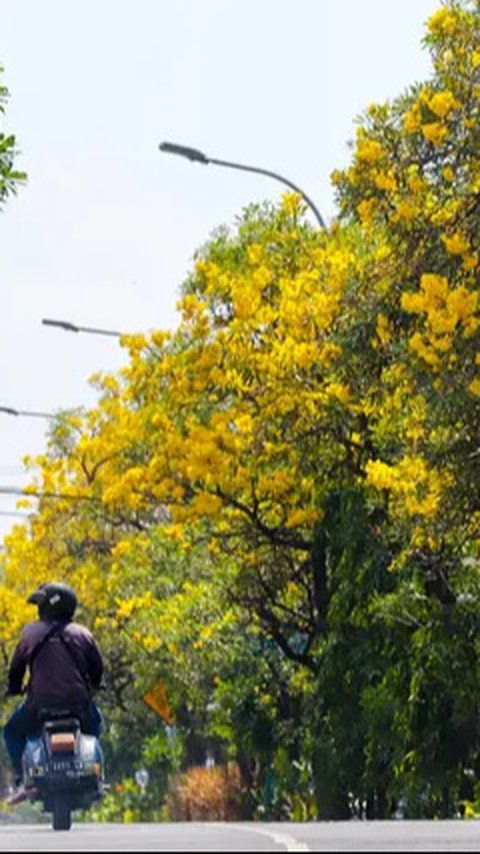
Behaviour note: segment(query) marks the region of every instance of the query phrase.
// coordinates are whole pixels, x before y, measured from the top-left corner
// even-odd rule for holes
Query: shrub
[[[245,791],[242,786],[239,768],[235,765],[209,767],[192,767],[172,781],[167,798],[167,811],[169,819],[175,821],[221,821],[238,820],[244,816]]]

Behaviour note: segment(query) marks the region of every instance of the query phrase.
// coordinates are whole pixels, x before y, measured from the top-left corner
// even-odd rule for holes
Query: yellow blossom
[[[367,482],[378,489],[389,489],[396,483],[397,475],[394,468],[385,463],[380,460],[369,460],[366,465]]]
[[[409,110],[405,113],[403,121],[404,127],[406,132],[410,134],[416,132],[420,129],[421,125],[421,109],[419,104],[416,101]]]
[[[439,507],[441,495],[435,492],[430,492],[425,498],[419,498],[414,495],[407,495],[405,498],[405,506],[407,513],[411,516],[417,516],[417,515],[430,517],[435,515]]]
[[[327,366],[329,365],[342,354],[341,348],[337,345],[331,342],[327,342],[322,349],[319,355],[319,360],[322,364]]]
[[[431,16],[428,21],[427,24],[429,31],[433,34],[452,35],[458,27],[458,15],[446,7],[442,7]]]
[[[391,247],[384,243],[378,247],[375,253],[375,257],[377,261],[383,261],[387,259],[391,254]]]
[[[441,361],[437,354],[425,342],[424,336],[417,332],[412,335],[409,341],[409,349],[421,358],[434,369],[438,369],[441,365]]]
[[[449,314],[459,320],[464,321],[471,317],[476,311],[478,303],[478,293],[469,291],[464,286],[460,286],[449,293],[446,302],[446,307]]]
[[[389,172],[380,172],[374,175],[374,181],[377,187],[380,189],[388,192],[395,191],[397,187],[397,182],[394,174],[392,170],[387,171]]]
[[[248,258],[251,264],[256,265],[262,262],[263,256],[263,247],[259,244],[253,244],[248,247]]]
[[[427,307],[431,305],[434,306],[446,298],[449,289],[448,280],[446,277],[436,274],[426,273],[421,276],[421,289],[425,296]]]
[[[246,434],[251,434],[254,428],[254,422],[252,416],[248,414],[244,414],[235,418],[235,426],[237,430],[241,433]]]
[[[371,221],[377,204],[375,199],[363,199],[358,205],[357,210],[361,220],[365,224],[369,224]]]
[[[357,145],[356,154],[358,160],[362,162],[373,163],[381,159],[385,156],[385,151],[380,143],[376,140],[364,137],[366,138],[360,138]]]
[[[121,540],[111,549],[111,553],[114,558],[120,558],[130,553],[132,549],[132,545],[131,541]]]
[[[452,167],[451,166],[447,166],[442,169],[442,175],[444,178],[448,183],[452,183],[455,179],[455,173]]]
[[[286,192],[282,197],[282,208],[285,212],[287,214],[291,216],[298,216],[301,211],[303,202],[300,194],[295,192]]]
[[[290,513],[286,522],[286,527],[289,528],[297,527],[303,525],[311,526],[321,517],[321,512],[315,508],[304,508],[306,509],[297,508]]]
[[[350,391],[348,387],[341,383],[330,383],[327,389],[328,396],[338,399],[342,404],[346,404],[350,401],[351,397]]]
[[[422,124],[422,132],[424,136],[428,141],[437,146],[442,144],[448,133],[448,129],[444,125],[439,122],[435,122],[431,123]]]
[[[222,506],[222,501],[218,496],[205,492],[201,492],[192,500],[192,508],[197,515],[213,516],[219,511]]]
[[[408,171],[408,176],[407,181],[409,189],[414,193],[419,193],[425,190],[427,186],[427,183],[424,177],[420,175],[417,168],[413,168]]]
[[[454,109],[458,108],[459,104],[458,100],[453,95],[450,91],[444,91],[442,92],[438,92],[430,99],[429,104],[430,109],[438,116],[443,119]]]
[[[448,252],[452,254],[459,255],[466,253],[470,248],[470,240],[458,232],[456,232],[449,236],[442,236],[442,239]]]
[[[391,341],[392,335],[392,327],[390,322],[388,318],[383,314],[379,314],[377,318],[376,332],[378,337],[383,345],[387,344]]]
[[[479,257],[477,253],[471,253],[473,254],[468,254],[464,256],[462,265],[464,270],[468,272],[475,270],[479,263]]]
[[[408,221],[412,221],[417,215],[419,211],[417,205],[411,201],[405,199],[401,199],[397,204],[395,213],[392,217],[393,220],[404,219]]]

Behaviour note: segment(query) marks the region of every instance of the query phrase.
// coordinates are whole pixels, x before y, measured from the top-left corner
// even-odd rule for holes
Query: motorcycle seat
[[[75,719],[77,722],[80,715],[80,710],[71,708],[59,709],[49,709],[43,708],[38,711],[37,715],[38,719],[41,723],[62,721]]]

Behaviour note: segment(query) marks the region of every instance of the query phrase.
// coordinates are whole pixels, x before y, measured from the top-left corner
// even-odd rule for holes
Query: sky
[[[21,154],[16,165],[28,172],[28,183],[0,214],[0,406],[51,413],[96,402],[88,379],[96,371],[117,371],[127,359],[116,338],[69,333],[42,325],[42,318],[64,319],[78,325],[128,332],[174,327],[180,285],[191,268],[194,253],[222,223],[233,227],[244,206],[266,199],[278,202],[285,187],[266,177],[194,163],[159,152],[158,143],[167,140],[199,148],[211,156],[271,169],[303,188],[328,222],[335,216],[335,201],[329,175],[348,163],[356,119],[371,102],[392,99],[431,73],[430,57],[422,45],[425,22],[440,0],[281,0],[0,0],[0,59],[11,98],[1,128],[16,135]],[[0,415],[0,488],[28,483],[21,459],[44,451],[49,419]],[[0,495],[0,541],[14,522],[15,498]]]

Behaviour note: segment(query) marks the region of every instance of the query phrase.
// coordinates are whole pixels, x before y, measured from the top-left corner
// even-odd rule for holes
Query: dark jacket
[[[39,620],[24,627],[20,640],[14,652],[8,675],[8,693],[20,695],[27,666],[30,672],[30,677],[27,688],[27,704],[35,709],[44,708],[65,708],[85,705],[91,699],[92,693],[101,686],[103,673],[103,660],[99,649],[91,633],[86,627],[66,620],[51,622]],[[48,632],[55,627],[55,633],[36,651]],[[66,643],[61,640],[62,634]]]

